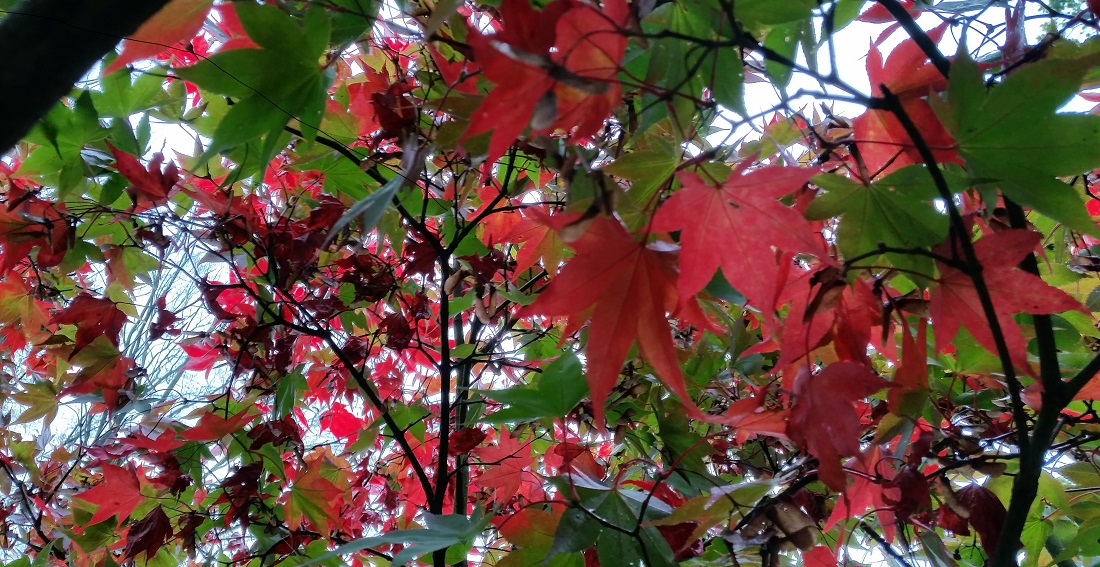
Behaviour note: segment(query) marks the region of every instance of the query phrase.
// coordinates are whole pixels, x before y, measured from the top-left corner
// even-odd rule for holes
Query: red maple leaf
[[[137,448],[145,449],[155,454],[165,455],[184,445],[184,441],[178,440],[175,431],[169,430],[165,430],[158,435],[155,439],[140,433],[134,433],[127,437],[115,439],[119,442]]]
[[[119,346],[119,335],[123,326],[127,320],[127,316],[110,299],[102,298],[96,298],[87,293],[83,293],[70,302],[69,306],[55,314],[50,320],[50,324],[69,324],[77,326],[74,342],[73,354],[81,350],[99,336],[106,336],[115,347]]]
[[[905,327],[902,328],[903,342],[902,341],[903,357],[895,372],[894,377],[888,396],[888,408],[891,413],[901,415],[904,403],[909,398],[915,396],[921,396],[929,389],[928,378],[927,347],[927,321],[923,319],[918,322],[916,337]]]
[[[113,516],[117,516],[120,523],[126,519],[135,508],[147,499],[140,493],[140,483],[134,470],[105,463],[102,465],[103,479],[95,487],[74,496],[89,503],[98,505],[98,508],[87,524],[92,526]]]
[[[836,558],[836,554],[828,547],[823,545],[818,545],[808,551],[803,553],[803,563],[804,567],[835,567],[839,564]]]
[[[136,156],[119,150],[108,142],[106,143],[116,160],[115,166],[122,175],[133,184],[127,191],[134,203],[136,212],[141,212],[153,207],[166,203],[172,190],[180,180],[179,172],[174,162],[169,162],[162,173],[161,166],[165,157],[160,153],[156,153],[150,161],[148,167],[142,166]]]
[[[538,12],[525,0],[505,0],[500,7],[502,30],[488,36],[471,30],[467,40],[486,78],[496,84],[471,117],[464,138],[492,129],[488,160],[495,161],[529,125],[537,133],[549,133],[559,129],[572,132],[573,139],[584,139],[598,132],[604,120],[621,99],[621,88],[616,79],[618,63],[624,55],[627,39],[619,30],[626,23],[628,12],[625,0],[607,0],[601,10],[567,0],[557,0]]]
[[[533,475],[529,468],[535,463],[530,443],[525,443],[508,435],[502,435],[497,444],[476,449],[476,453],[486,468],[479,478],[478,485],[491,491],[490,501],[503,504],[520,492],[526,475]]]
[[[872,23],[896,23],[896,19],[885,7],[878,3],[876,3],[860,15],[859,20],[863,22]],[[914,17],[919,17],[922,8],[916,6],[915,0],[899,0],[899,4],[903,7]]]
[[[201,416],[198,423],[193,427],[180,432],[181,437],[190,441],[201,441],[218,440],[232,432],[239,430],[256,418],[257,414],[252,414],[246,409],[227,419],[222,412],[216,410],[205,413]]]
[[[826,531],[841,521],[861,516],[871,510],[875,511],[880,526],[887,541],[894,541],[896,524],[893,508],[885,492],[887,483],[893,478],[893,468],[887,464],[882,464],[883,458],[880,445],[872,445],[866,453],[849,460],[848,467],[863,474],[853,475],[854,479],[853,483],[845,488],[825,524]]]
[[[451,433],[448,439],[448,454],[453,456],[466,454],[473,450],[483,442],[487,436],[487,432],[471,427],[465,427]]]
[[[524,218],[514,224],[503,238],[505,242],[520,244],[513,269],[517,275],[536,265],[540,260],[548,275],[552,277],[556,275],[560,264],[564,257],[565,247],[557,231],[569,222],[579,218],[580,214],[551,215],[548,208],[540,207],[531,207],[524,210]]]
[[[851,362],[839,362],[828,366],[818,374],[812,375],[803,370],[795,380],[795,402],[792,408],[787,432],[792,441],[804,448],[819,460],[819,477],[825,485],[836,491],[842,491],[846,485],[846,478],[840,464],[840,457],[857,455],[860,450],[859,439],[860,435],[859,418],[853,406],[854,402],[872,394],[886,386],[887,382],[864,365]]]
[[[156,301],[157,315],[157,319],[149,327],[149,340],[153,341],[158,339],[166,334],[179,335],[182,331],[170,328],[180,319],[171,311],[167,310],[166,305],[166,296],[162,296]]]
[[[603,424],[604,404],[615,383],[632,344],[637,343],[643,357],[650,362],[666,385],[691,409],[696,409],[687,392],[677,358],[667,314],[676,309],[675,270],[676,254],[636,242],[619,222],[607,217],[599,217],[573,245],[578,254],[566,264],[533,304],[522,310],[521,315],[564,315],[569,317],[566,333],[578,329],[590,317],[591,323],[586,351],[588,362],[587,378],[590,389],[596,424]]]
[[[328,430],[337,438],[345,438],[360,433],[366,424],[363,418],[357,416],[348,411],[347,407],[343,404],[338,402],[334,402],[329,412],[323,415],[320,420],[321,431]]]
[[[0,206],[0,273],[7,274],[16,266],[30,258],[33,250],[38,247],[37,254],[33,257],[38,267],[52,267],[58,265],[67,253],[71,236],[69,215],[63,203],[54,203],[37,198],[34,193],[26,191],[16,184],[11,184],[6,193],[5,206]]]
[[[884,62],[881,53],[874,44],[870,46],[867,59],[867,69],[873,94],[881,97],[884,93],[883,86],[899,99],[906,113],[921,133],[924,143],[928,145],[939,163],[958,162],[954,139],[946,130],[925,98],[928,94],[946,89],[946,79],[935,66],[927,60],[927,54],[910,38],[898,45]],[[860,144],[860,155],[871,174],[886,174],[907,165],[924,162],[912,140],[894,114],[886,110],[870,109],[853,121],[854,137]],[[945,24],[928,31],[928,36],[937,42],[947,28]]]
[[[954,493],[954,503],[963,510],[956,511],[950,505],[944,504],[940,509],[940,525],[958,534],[970,534],[966,524],[973,526],[980,537],[982,545],[988,555],[994,551],[1007,514],[1006,508],[994,492],[983,486],[976,484],[971,484]],[[961,511],[969,512],[966,518],[957,513]]]
[[[1030,369],[1027,359],[1027,339],[1012,316],[1019,313],[1051,314],[1074,310],[1088,313],[1086,308],[1066,293],[1049,285],[1037,276],[1018,269],[1017,265],[1036,248],[1042,238],[1040,233],[1021,229],[998,232],[977,240],[973,245],[1006,345],[1014,363],[1022,369]],[[971,277],[965,272],[937,261],[941,283],[932,291],[930,299],[930,313],[935,325],[935,344],[938,352],[943,352],[950,347],[961,326],[965,327],[978,343],[993,353],[997,352],[995,340]],[[962,258],[962,252],[945,244],[935,248],[938,254],[947,258]]]
[[[134,61],[153,57],[180,42],[191,39],[199,32],[213,3],[211,0],[172,0],[141,25],[134,34],[123,41],[123,52],[103,71],[103,75],[109,74]]]
[[[119,355],[108,361],[82,368],[70,385],[60,391],[60,395],[76,395],[89,394],[99,391],[107,410],[112,411],[121,407],[134,398],[133,391],[133,381],[142,371],[135,366],[132,359]],[[124,397],[122,394],[126,391],[130,393]],[[101,407],[96,411],[102,411]]]
[[[797,211],[776,200],[796,191],[820,171],[815,168],[768,167],[744,174],[747,162],[717,187],[709,184],[693,173],[682,173],[679,177],[683,187],[662,206],[654,217],[652,228],[658,231],[681,230],[681,259],[678,286],[681,302],[691,298],[706,286],[720,266],[727,280],[769,318],[774,307],[779,266],[774,247],[791,253],[810,252],[822,257],[828,257],[820,239]]]

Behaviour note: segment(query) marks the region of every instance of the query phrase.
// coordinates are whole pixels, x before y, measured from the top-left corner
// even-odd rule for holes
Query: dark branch
[[[93,65],[114,48],[121,38],[131,34],[146,20],[166,4],[168,0],[99,0],[92,2],[73,2],[69,0],[25,0],[0,20],[0,61],[5,62],[0,77],[0,93],[5,111],[3,125],[0,129],[0,151],[5,152],[14,146]]]

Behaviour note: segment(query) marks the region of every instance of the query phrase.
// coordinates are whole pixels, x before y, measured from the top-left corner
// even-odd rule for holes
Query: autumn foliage
[[[1100,117],[1089,111],[1100,66],[1096,16],[1074,4],[720,0],[661,2],[606,0],[431,2],[172,0],[0,160],[0,400],[0,560],[6,565],[451,565],[588,567],[762,565],[1082,565],[1100,554],[1099,415]]]

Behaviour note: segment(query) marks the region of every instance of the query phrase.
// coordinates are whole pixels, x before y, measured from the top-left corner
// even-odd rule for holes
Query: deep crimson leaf
[[[119,346],[119,335],[123,326],[127,320],[127,316],[110,299],[93,297],[87,293],[83,293],[70,302],[69,306],[55,314],[50,320],[50,324],[71,324],[77,326],[74,342],[74,354],[82,349],[98,337],[104,336],[115,346]]]
[[[996,546],[1003,525],[1007,516],[1007,511],[1004,505],[996,495],[986,487],[976,484],[971,484],[954,493],[956,498],[969,512],[968,521],[980,537],[983,547],[987,554],[991,554]]]
[[[451,433],[448,442],[448,454],[453,455],[462,455],[470,452],[480,445],[487,438],[487,433],[479,429],[469,427],[465,427]]]
[[[171,328],[179,319],[176,314],[166,308],[166,296],[162,296],[156,301],[157,313],[157,319],[149,326],[149,340],[152,341],[159,339],[166,334],[179,335],[181,331]]]
[[[894,506],[894,512],[899,521],[907,521],[915,514],[931,510],[931,495],[928,481],[918,469],[912,466],[905,466],[888,485],[896,491],[896,496],[886,495],[886,501]]]
[[[382,320],[379,326],[379,330],[386,334],[385,346],[395,350],[402,350],[408,348],[410,343],[414,337],[414,331],[402,313],[392,313]]]
[[[141,494],[139,481],[133,469],[116,466],[105,462],[102,466],[103,476],[102,480],[92,488],[75,495],[75,497],[99,506],[88,522],[89,526],[103,521],[113,516],[117,516],[119,522],[126,520],[134,509],[147,499]]]
[[[846,478],[840,464],[840,457],[859,454],[859,418],[853,407],[854,402],[878,391],[888,384],[885,380],[863,365],[850,362],[839,362],[828,366],[815,376],[803,370],[795,381],[795,403],[791,411],[788,434],[793,441],[807,450],[819,460],[819,479],[834,491],[842,491],[846,485]]]
[[[143,518],[133,523],[129,528],[126,539],[126,543],[123,553],[123,560],[133,559],[144,552],[147,559],[151,559],[173,534],[171,523],[161,506],[156,506]]]
[[[970,535],[968,521],[956,510],[945,502],[938,510],[938,519],[937,521],[939,526],[958,535]]]
[[[156,153],[150,162],[148,168],[142,166],[136,156],[119,150],[108,142],[108,146],[116,160],[115,168],[133,184],[128,191],[135,205],[135,211],[140,212],[167,202],[171,192],[180,180],[177,167],[174,162],[169,162],[162,173],[161,167],[164,157],[161,153]]]

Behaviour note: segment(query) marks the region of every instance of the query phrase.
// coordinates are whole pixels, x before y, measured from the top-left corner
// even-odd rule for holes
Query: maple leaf
[[[1027,339],[1012,316],[1019,313],[1051,314],[1074,310],[1088,313],[1087,309],[1067,293],[1049,285],[1037,276],[1018,269],[1017,265],[1036,248],[1042,238],[1041,233],[1019,229],[997,232],[977,240],[973,245],[1003,336],[1013,363],[1022,369],[1030,369],[1027,359]],[[937,352],[943,352],[950,347],[961,326],[965,327],[979,344],[991,352],[997,353],[995,341],[972,278],[965,272],[937,261],[941,277],[939,285],[931,292],[929,310],[935,325],[935,343]],[[961,252],[945,244],[935,249],[939,255],[948,258],[962,258]]]
[[[171,0],[138,28],[135,33],[123,41],[123,50],[115,60],[103,70],[103,75],[107,75],[135,61],[150,58],[170,48],[177,43],[194,37],[202,27],[214,0]]]
[[[147,168],[142,166],[136,156],[120,150],[108,142],[106,143],[116,160],[115,168],[134,185],[126,189],[134,203],[134,212],[141,212],[153,207],[166,203],[172,190],[180,180],[178,169],[174,162],[169,162],[162,173],[161,168],[164,158],[163,154],[157,152],[150,161]]]
[[[718,416],[710,416],[707,421],[724,424],[735,428],[736,432],[735,440],[739,443],[743,443],[754,435],[762,434],[786,440],[789,414],[788,410],[767,410],[762,407],[763,396],[752,396],[732,403],[724,413]]]
[[[321,431],[328,430],[337,438],[342,438],[349,437],[358,433],[363,429],[366,424],[363,419],[349,412],[346,406],[338,402],[334,402],[330,411],[323,415],[320,420]]]
[[[53,267],[60,263],[68,250],[71,233],[67,209],[63,203],[54,203],[40,199],[33,193],[25,191],[17,185],[11,185],[6,194],[6,205],[0,208],[0,273],[8,274],[15,266],[31,257],[31,253],[37,246],[38,252],[33,258],[38,267]]]
[[[519,492],[526,476],[532,474],[529,469],[535,462],[531,452],[531,444],[523,442],[508,435],[501,435],[496,445],[477,448],[475,451],[486,468],[479,477],[478,484],[491,491],[490,502],[505,503]]]
[[[840,457],[858,455],[860,434],[859,417],[853,407],[854,402],[872,394],[889,384],[866,366],[851,362],[840,362],[829,365],[817,375],[810,375],[804,367],[796,379],[794,394],[795,402],[791,410],[787,434],[795,442],[819,460],[819,477],[826,486],[836,491],[842,491],[846,485],[846,477],[840,465]]]
[[[513,545],[513,549],[496,565],[500,567],[522,567],[542,563],[548,557],[555,539],[555,534],[565,507],[555,506],[548,511],[533,507],[527,507],[512,515],[507,517],[499,527],[501,536]]]
[[[870,46],[867,58],[867,70],[873,94],[882,97],[884,87],[900,99],[900,103],[939,163],[959,162],[954,139],[940,121],[925,98],[931,92],[944,90],[947,86],[946,80],[937,68],[927,60],[927,55],[911,38],[897,45],[885,62],[876,44]],[[871,174],[886,174],[907,165],[924,162],[913,142],[896,116],[888,110],[870,109],[852,121],[854,137],[860,144],[860,155]],[[927,32],[932,41],[938,41],[946,29],[946,23]]]
[[[122,559],[127,560],[136,558],[140,553],[144,552],[147,559],[151,559],[157,552],[172,536],[174,532],[169,519],[160,506],[156,506],[143,518],[133,523],[129,528],[126,538],[126,542]]]
[[[565,245],[557,231],[570,222],[579,218],[581,214],[551,215],[548,208],[540,207],[531,207],[524,210],[524,218],[514,224],[504,236],[503,241],[520,245],[513,270],[517,276],[535,265],[541,260],[543,267],[551,277],[556,276],[560,263],[564,259]]]
[[[89,294],[83,293],[70,302],[66,308],[56,313],[50,320],[49,324],[67,324],[76,325],[77,329],[75,333],[73,355],[78,352],[98,337],[105,336],[116,348],[119,344],[119,335],[123,326],[127,320],[126,314],[119,309],[114,302],[106,298],[96,298]]]
[[[342,488],[333,481],[346,474],[334,465],[332,455],[326,450],[318,449],[305,457],[305,467],[294,480],[284,505],[286,521],[289,528],[293,531],[299,528],[303,519],[307,519],[315,528],[322,529],[328,524],[334,525],[339,517],[339,510],[350,488],[346,480],[341,483],[346,485]]]
[[[839,564],[836,558],[836,554],[827,546],[818,545],[808,551],[803,553],[803,565],[806,567],[835,567]]]
[[[24,338],[37,342],[48,339],[51,334],[43,328],[48,325],[49,315],[48,309],[50,304],[36,299],[31,289],[22,278],[14,277],[9,277],[0,283],[0,325],[10,330],[17,322]],[[15,347],[12,351],[20,350]]]
[[[166,334],[179,335],[182,331],[170,328],[179,321],[179,317],[173,312],[168,310],[166,306],[167,296],[161,296],[156,302],[157,314],[157,318],[149,327],[149,340],[152,341],[159,339]]]
[[[584,139],[598,132],[608,114],[621,101],[621,88],[616,79],[618,63],[624,55],[627,41],[618,29],[626,23],[628,12],[625,0],[607,0],[601,10],[566,0],[557,0],[538,12],[525,0],[506,0],[501,6],[502,31],[488,36],[472,30],[467,40],[486,78],[496,84],[471,117],[462,139],[492,130],[488,156],[490,162],[499,158],[528,125],[537,133],[550,133],[558,129],[572,132],[573,139]]]
[[[788,312],[782,323],[778,347],[772,339],[754,347],[747,352],[766,352],[779,348],[781,355],[775,366],[781,368],[793,363],[819,347],[831,343],[838,359],[860,362],[867,361],[867,350],[873,326],[879,323],[881,308],[874,295],[871,282],[859,278],[850,284],[841,270],[828,266],[817,270],[800,272],[792,269],[791,280],[780,295],[779,304],[791,303]]]
[[[683,173],[678,176],[683,186],[657,211],[651,228],[658,231],[682,230],[680,241],[682,246],[678,287],[681,303],[692,297],[709,284],[719,266],[729,282],[769,318],[774,306],[779,265],[773,247],[792,253],[809,252],[823,258],[828,257],[820,239],[797,211],[776,200],[798,190],[820,171],[815,168],[767,167],[743,175],[747,162],[717,187],[707,183],[694,173]]]
[[[248,408],[228,418],[224,417],[220,411],[209,411],[202,414],[196,425],[181,432],[179,436],[190,441],[200,441],[219,440],[230,433],[241,429],[256,418],[257,414],[251,413]]]
[[[650,362],[666,385],[691,409],[696,409],[686,389],[677,358],[667,314],[675,310],[677,302],[675,286],[675,254],[637,243],[617,220],[600,216],[574,244],[577,253],[532,304],[522,311],[521,315],[564,315],[569,317],[567,331],[578,329],[590,316],[591,322],[587,346],[588,368],[587,375],[596,423],[603,424],[604,404],[615,383],[632,344],[637,342],[644,358]]]
[[[995,548],[1007,515],[1007,510],[995,493],[983,486],[976,484],[970,484],[954,493],[954,499],[957,504],[970,514],[965,518],[960,516],[946,504],[940,508],[942,518],[947,515],[949,528],[957,533],[968,533],[967,522],[975,529],[980,537],[983,548],[987,554],[992,554]]]
[[[473,450],[483,442],[487,436],[486,432],[479,429],[469,427],[465,427],[451,433],[448,439],[448,454],[453,456],[466,454]]]
[[[117,356],[112,360],[106,363],[82,368],[69,386],[61,390],[60,395],[76,395],[89,394],[99,391],[106,407],[110,411],[120,408],[134,398],[133,389],[134,378],[142,372],[134,364],[133,360],[124,356]],[[130,391],[124,398],[123,391]]]
[[[90,489],[74,496],[99,507],[87,523],[92,526],[113,516],[117,516],[120,523],[128,518],[131,512],[147,499],[140,493],[140,484],[134,469],[102,463],[103,477],[99,483]]]
[[[895,536],[895,516],[885,491],[885,482],[893,477],[893,468],[889,466],[880,466],[883,457],[880,445],[872,445],[867,452],[847,462],[848,467],[863,474],[853,475],[854,481],[844,489],[833,510],[825,523],[826,530],[847,519],[861,516],[869,510],[875,511],[880,526],[887,541],[893,541]]]
[[[129,445],[133,447],[145,449],[155,454],[167,454],[176,449],[184,445],[184,441],[178,440],[175,432],[171,430],[167,430],[160,433],[155,439],[143,434],[135,433],[125,438],[121,438],[115,439],[121,443]]]
[[[902,346],[904,358],[897,367],[888,396],[888,407],[890,412],[897,415],[911,415],[905,412],[913,406],[922,408],[924,398],[929,388],[928,379],[927,346],[927,322],[923,318],[918,324],[916,337],[906,328],[902,328],[903,340]]]

